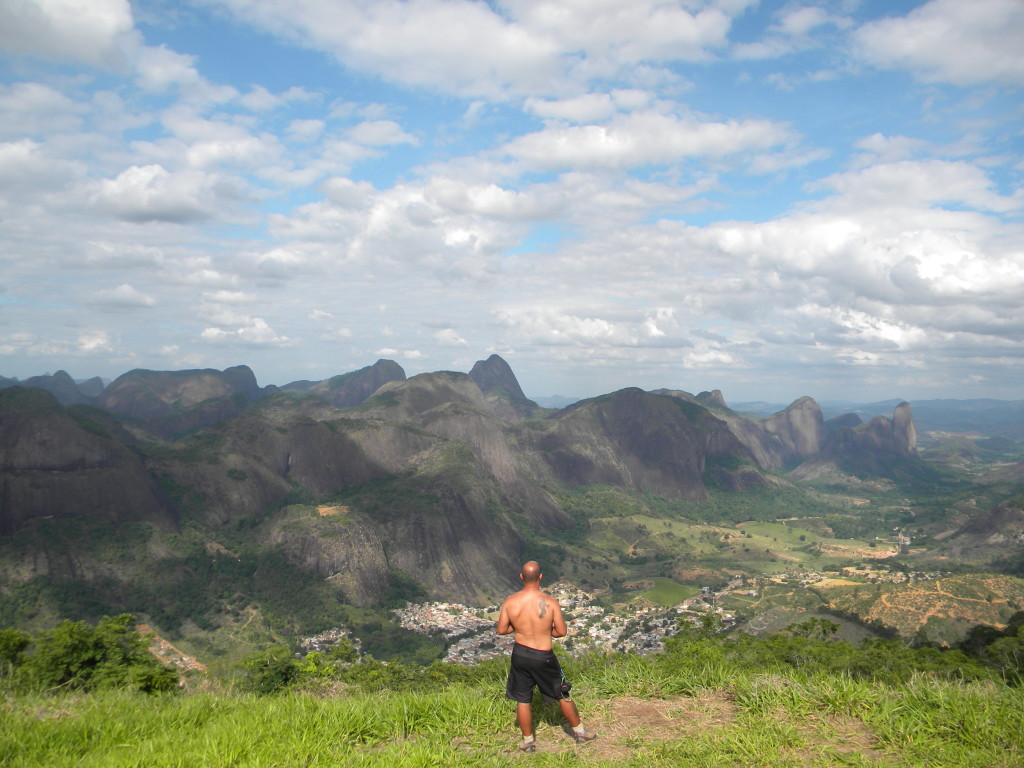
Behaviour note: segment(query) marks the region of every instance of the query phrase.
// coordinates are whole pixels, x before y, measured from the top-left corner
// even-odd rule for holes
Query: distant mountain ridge
[[[63,405],[40,389],[15,386],[0,392],[0,532],[11,533],[48,517],[97,515],[111,520],[140,521],[175,530],[183,518],[215,531],[240,519],[263,520],[252,533],[296,565],[343,590],[351,603],[371,604],[385,597],[395,570],[411,575],[435,596],[480,601],[509,589],[528,539],[552,536],[574,524],[555,497],[563,488],[603,486],[695,502],[707,497],[707,484],[736,492],[770,482],[766,474],[806,464],[848,461],[851,454],[884,475],[891,455],[918,462],[909,405],[860,427],[826,431],[821,408],[807,396],[764,420],[751,420],[728,408],[721,392],[645,391],[631,387],[550,412],[525,397],[508,362],[493,354],[466,373],[436,372],[407,377],[399,364],[387,360],[324,380],[261,388],[248,366],[166,372],[134,370],[116,379],[90,404]],[[329,518],[287,516],[282,508],[290,498],[323,499],[339,513]],[[20,566],[33,575],[64,566],[36,557]],[[67,373],[40,382],[74,397]]]

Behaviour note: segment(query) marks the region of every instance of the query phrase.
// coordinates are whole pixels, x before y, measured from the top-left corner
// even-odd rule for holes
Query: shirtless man
[[[523,742],[519,748],[525,752],[535,752],[531,705],[534,686],[538,688],[546,701],[558,701],[561,710],[572,729],[571,734],[578,743],[594,740],[597,735],[584,729],[576,706],[569,696],[570,685],[565,679],[552,648],[552,638],[563,637],[568,633],[559,602],[540,590],[542,574],[538,562],[530,561],[522,566],[520,577],[523,582],[523,589],[509,596],[503,603],[497,625],[497,634],[504,635],[514,632],[514,644],[505,697],[517,701],[517,722],[523,734]]]

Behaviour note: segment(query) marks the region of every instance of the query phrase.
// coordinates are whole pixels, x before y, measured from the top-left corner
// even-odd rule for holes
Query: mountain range
[[[728,408],[720,392],[624,389],[556,410],[543,409],[525,396],[508,363],[494,354],[465,373],[437,372],[408,377],[397,363],[387,360],[324,380],[260,387],[249,367],[177,371],[131,370],[101,389],[94,380],[81,388],[63,371],[0,389],[0,535],[9,537],[53,520],[100,520],[115,526],[138,522],[171,533],[187,526],[213,532],[241,520],[260,521],[253,535],[282,552],[290,563],[340,588],[350,603],[371,605],[387,596],[394,572],[405,574],[433,596],[488,601],[510,588],[527,545],[575,525],[557,497],[562,488],[604,486],[671,499],[702,501],[709,485],[735,492],[776,483],[781,470],[820,474],[826,467],[857,466],[883,476],[928,471],[918,456],[913,415],[905,402],[866,423],[827,424],[818,403],[806,396],[764,419],[752,419]],[[25,579],[80,573],[112,577],[112,569],[50,552],[45,538],[35,537],[18,554],[17,571]],[[273,514],[297,499],[330,510],[302,522]]]

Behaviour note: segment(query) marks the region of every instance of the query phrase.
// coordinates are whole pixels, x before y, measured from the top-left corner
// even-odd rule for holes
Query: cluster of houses
[[[427,634],[439,634],[450,641],[465,635],[478,633],[488,628],[494,628],[499,609],[498,605],[484,608],[471,608],[458,603],[436,602],[417,604],[407,603],[404,608],[394,609],[393,613],[398,618],[400,626],[405,629]]]
[[[361,650],[361,641],[355,637],[346,628],[336,627],[310,637],[304,638],[298,643],[302,653],[299,655],[305,655],[313,652],[326,653],[344,639],[350,641],[358,654]]]
[[[559,582],[546,590],[561,603],[569,634],[556,645],[556,651],[579,654],[595,650],[651,653],[663,650],[665,638],[679,631],[680,621],[688,618],[696,623],[699,613],[709,610],[716,612],[726,627],[734,620],[731,615],[709,605],[707,600],[695,598],[670,608],[632,604],[619,612],[610,612],[596,602],[595,596],[573,585]],[[496,623],[499,607],[473,608],[455,603],[436,603],[410,604],[395,611],[402,627],[418,632],[442,635],[449,644],[445,660],[452,663],[472,664],[486,659],[507,656],[511,650],[513,637],[496,635]]]

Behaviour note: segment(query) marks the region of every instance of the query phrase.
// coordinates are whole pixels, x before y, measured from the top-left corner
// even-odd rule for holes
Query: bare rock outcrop
[[[784,410],[764,420],[763,425],[766,430],[776,435],[798,456],[807,457],[820,451],[824,443],[825,432],[823,415],[820,406],[812,398],[804,396],[795,401]]]
[[[270,522],[264,535],[269,543],[280,546],[287,558],[305,570],[338,587],[352,604],[364,606],[380,602],[387,597],[390,587],[390,570],[384,546],[373,527],[352,514],[347,507],[322,506],[317,508],[302,507],[286,509],[283,514]]]
[[[112,522],[147,521],[164,528],[174,528],[177,514],[156,484],[137,454],[125,445],[132,439],[104,414],[68,410],[61,406],[52,394],[36,388],[16,387],[0,391],[0,534],[9,534],[36,518],[87,516]]]

